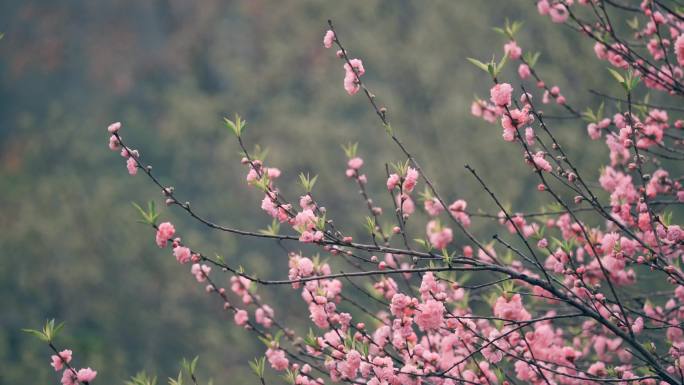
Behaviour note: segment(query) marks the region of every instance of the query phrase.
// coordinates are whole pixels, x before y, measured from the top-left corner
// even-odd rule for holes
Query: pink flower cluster
[[[365,70],[363,64],[361,60],[355,58],[344,64],[345,75],[343,84],[345,89],[349,95],[353,95],[357,93],[360,89],[360,77],[365,74]]]
[[[360,81],[360,77],[365,74],[365,69],[361,60],[357,58],[352,59],[348,59],[346,52],[339,50],[337,53],[337,57],[341,58],[346,61],[343,66],[345,73],[344,81],[343,83],[345,91],[350,95],[356,94],[361,89]],[[323,42],[325,48],[331,48],[336,40],[335,34],[332,30],[328,30],[324,36]]]
[[[504,50],[510,59],[519,60],[518,75],[523,80],[533,77],[537,86],[515,98],[513,85],[502,81],[505,72],[497,73],[488,100],[477,99],[470,108],[473,115],[501,124],[503,140],[517,146],[537,181],[528,186],[530,202],[544,195],[554,204],[534,213],[516,212],[496,198],[498,214],[470,208],[463,198],[448,203],[425,175],[425,192],[418,194],[427,215],[415,215],[414,193],[421,175],[416,161],[397,165],[385,183],[395,209],[388,223],[381,207],[374,205],[361,157],[356,156],[356,146],[347,150],[346,176],[356,182],[368,211],[365,240],[354,240],[314,198],[310,183],[302,176],[305,193],[296,201],[288,201],[277,186],[282,172],[245,153],[242,163],[247,166],[246,184],[258,188],[262,209],[274,219],[274,225],[261,236],[286,241],[297,239],[315,252],[309,258],[301,252],[288,252],[287,280],[251,276],[227,262],[205,258],[180,241],[171,222],[158,224],[155,243],[163,249],[170,241],[178,263],[191,263],[191,274],[221,299],[236,325],[258,334],[267,345],[266,358],[272,370],[285,371],[296,385],[321,385],[324,381],[311,375],[313,369],[325,372],[333,382],[367,383],[372,385],[467,384],[505,385],[514,380],[535,385],[591,385],[601,383],[653,385],[674,383],[684,362],[684,274],[679,266],[684,259],[684,231],[666,207],[684,201],[682,180],[664,159],[680,157],[684,124],[675,109],[657,108],[646,102],[606,107],[614,114],[604,118],[604,106],[595,111],[570,106],[558,86],[548,86],[515,39],[511,31]],[[650,0],[642,1],[639,8],[648,21],[637,25],[633,38],[644,42],[642,47],[614,40],[600,20],[589,25],[574,17],[575,5],[597,6],[589,0],[538,0],[536,9],[556,23],[576,23],[587,37],[599,32],[601,40],[594,48],[596,55],[620,70],[634,69],[647,88],[680,95],[679,81],[684,52],[683,22]],[[605,138],[607,157],[598,174],[579,172],[571,152],[566,154],[552,131],[555,121],[539,109],[550,102],[572,118],[585,117],[590,139]],[[304,338],[285,326],[256,291],[259,283],[287,284],[302,297],[313,328]],[[345,89],[350,95],[360,91],[364,64],[339,52],[345,63]],[[471,220],[488,221],[501,230],[489,244],[471,234]],[[656,71],[645,60],[635,63],[631,53],[635,46],[662,64]],[[210,274],[213,267],[232,273],[228,291]],[[652,279],[659,295],[644,296],[637,283]],[[121,148],[120,125],[112,125],[110,147]],[[322,39],[326,48],[341,44],[332,29]],[[52,358],[56,371],[71,359],[71,352]],[[66,381],[79,381],[79,372],[65,372]],[[541,95],[540,105],[534,106],[532,93]],[[568,119],[568,124],[584,128],[584,124]],[[450,222],[460,232],[456,242]],[[285,234],[273,229],[286,223]],[[82,378],[95,374],[86,369]],[[377,110],[383,123],[387,117]]]
[[[127,159],[126,163],[127,169],[130,175],[136,175],[138,170],[138,165],[139,151],[131,149],[127,147],[122,146],[121,141],[119,134],[119,130],[122,128],[122,124],[120,122],[116,122],[108,125],[108,131],[111,135],[109,141],[109,148],[113,151],[120,151],[121,156]]]
[[[63,370],[61,381],[61,385],[77,385],[80,383],[86,384],[91,382],[97,377],[97,372],[89,368],[84,368],[77,370],[69,366],[69,364],[72,360],[72,350],[64,349],[57,354],[51,356],[51,365],[55,371]]]

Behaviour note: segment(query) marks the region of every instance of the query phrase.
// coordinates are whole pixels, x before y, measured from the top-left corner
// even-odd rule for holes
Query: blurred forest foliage
[[[100,384],[118,383],[143,368],[164,378],[176,374],[180,358],[200,355],[200,375],[225,383],[254,382],[245,361],[262,354],[264,346],[239,328],[168,253],[155,247],[151,230],[139,224],[131,202],[162,201],[161,194],[144,176],[128,177],[123,159],[107,150],[106,125],[117,120],[124,122],[123,134],[155,168],[155,172],[202,213],[219,222],[246,229],[264,228],[271,220],[258,209],[262,196],[246,187],[237,145],[222,123],[222,117],[237,111],[249,121],[245,141],[270,148],[269,164],[283,169],[281,182],[287,196],[299,196],[296,175],[301,171],[321,175],[315,191],[337,223],[361,237],[364,206],[353,183],[344,178],[345,156],[339,144],[359,141],[359,154],[365,158],[370,192],[387,209],[390,205],[384,185],[385,163],[401,159],[362,96],[348,97],[342,87],[342,63],[320,43],[330,17],[353,56],[363,58],[367,73],[364,78],[388,109],[393,125],[449,200],[467,198],[471,208],[497,212],[462,166],[471,163],[515,210],[535,209],[549,202],[533,201],[534,176],[522,163],[519,149],[502,141],[500,129],[468,115],[473,95],[488,96],[489,79],[464,59],[502,54],[504,39],[490,28],[503,25],[505,18],[526,20],[518,40],[524,49],[541,50],[540,72],[559,86],[570,102],[581,108],[596,103],[587,88],[609,84],[603,65],[591,60],[593,44],[537,15],[532,1],[407,0],[323,1],[123,0],[3,0],[0,11],[0,107],[0,384],[57,383],[46,346],[19,332],[21,327],[38,327],[47,317],[62,320],[68,325],[59,343],[74,349],[76,364],[96,367]],[[277,244],[212,232],[173,209],[163,209],[162,218],[173,221],[186,241],[209,254],[218,253],[267,278],[286,275],[287,255]],[[606,159],[603,142],[586,144],[584,123],[559,121],[555,130],[595,181],[598,161]],[[285,287],[260,291],[267,301],[278,300],[277,314],[306,331],[305,307],[298,293]],[[474,230],[488,239],[492,224],[475,219]],[[509,65],[507,76],[512,80],[516,66]]]

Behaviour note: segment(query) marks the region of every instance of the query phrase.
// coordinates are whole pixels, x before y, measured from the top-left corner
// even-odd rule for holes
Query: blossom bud
[[[116,133],[117,132],[121,129],[122,125],[120,122],[116,122],[111,124],[108,126],[108,132],[112,134]]]

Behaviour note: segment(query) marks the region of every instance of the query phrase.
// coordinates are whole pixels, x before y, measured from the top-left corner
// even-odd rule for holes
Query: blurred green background
[[[221,307],[166,250],[155,248],[153,231],[138,224],[131,202],[162,201],[158,190],[142,175],[128,177],[122,157],[108,150],[106,128],[111,121],[124,121],[123,135],[163,179],[198,211],[221,223],[252,230],[264,228],[271,220],[258,209],[262,196],[246,187],[236,143],[223,126],[221,117],[238,112],[249,121],[245,140],[251,148],[256,142],[270,149],[269,164],[282,169],[281,185],[289,198],[300,195],[295,176],[302,171],[320,175],[315,191],[339,226],[359,235],[366,211],[354,185],[344,177],[345,157],[340,144],[359,141],[372,196],[386,208],[390,208],[383,177],[386,162],[402,160],[362,96],[348,97],[342,87],[342,63],[321,42],[328,17],[333,19],[351,55],[365,60],[365,80],[388,110],[394,126],[448,199],[467,198],[471,208],[497,212],[462,166],[467,162],[474,166],[502,198],[519,210],[541,207],[530,170],[523,165],[519,148],[503,143],[498,125],[489,125],[469,115],[473,95],[488,96],[489,80],[464,58],[500,56],[505,39],[491,30],[508,18],[526,20],[519,39],[524,50],[534,45],[542,54],[538,69],[562,89],[569,102],[583,108],[595,101],[580,84],[605,85],[604,66],[591,60],[591,43],[537,15],[532,1],[405,0],[323,1],[123,0],[3,0],[0,9],[0,105],[0,384],[56,383],[59,379],[49,366],[48,347],[18,331],[23,327],[39,327],[47,317],[67,322],[59,344],[74,350],[76,365],[97,368],[99,384],[118,383],[143,368],[164,378],[175,375],[180,358],[201,355],[200,374],[223,383],[253,382],[246,361],[262,353],[263,346],[233,324]],[[208,230],[175,210],[163,208],[162,219],[173,220],[184,239],[208,254],[217,253],[266,277],[286,276],[286,253],[274,243],[244,239]],[[562,140],[588,169],[588,178],[596,179],[604,144],[572,145],[586,139],[584,123],[572,121],[554,125]],[[305,307],[296,292],[284,287],[260,291],[267,301],[277,301],[276,315],[306,331]],[[473,227],[485,240],[491,236],[490,224],[475,219]],[[421,220],[414,220],[415,234],[422,234]],[[513,65],[505,76],[513,80]]]

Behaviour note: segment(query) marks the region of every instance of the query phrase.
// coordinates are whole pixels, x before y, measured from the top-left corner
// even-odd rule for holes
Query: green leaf
[[[582,116],[584,120],[592,123],[596,123],[597,122],[597,118],[593,111],[592,112],[591,108],[587,107],[587,108],[583,113],[582,111]]]
[[[369,235],[373,236],[375,233],[376,229],[376,225],[375,218],[373,217],[367,216],[365,225],[367,232],[368,230]]]
[[[504,29],[497,27],[493,27],[492,29],[496,32],[506,37],[508,37],[507,33]]]
[[[243,120],[241,118],[238,114],[235,114],[235,120],[233,121],[226,117],[224,117],[224,121],[226,125],[226,127],[230,129],[237,137],[240,137],[247,123]]]
[[[304,343],[309,346],[317,349],[318,347],[318,341],[316,336],[311,328],[309,328],[309,331],[304,339]]]
[[[300,180],[300,184],[304,187],[306,193],[310,193],[312,190],[317,180],[318,176],[319,175],[315,175],[312,179],[309,174],[304,175],[304,173],[300,173],[299,176]]]
[[[428,248],[429,246],[429,242],[426,241],[426,240],[418,238],[415,238],[414,241],[420,245],[425,248]]]
[[[24,332],[32,335],[36,337],[45,342],[50,342],[54,340],[54,339],[64,327],[64,323],[62,322],[55,326],[55,321],[55,319],[47,320],[43,327],[42,331],[31,329],[20,329]]]
[[[65,326],[64,322],[60,322],[56,327],[54,327],[51,334],[51,338],[54,339],[61,331],[64,327]]]
[[[21,329],[21,331],[29,334],[45,342],[49,342],[49,340],[46,335],[42,332],[38,330],[30,329]]]
[[[194,376],[194,375],[199,357],[200,356],[196,356],[192,361],[188,361],[187,359],[183,358],[181,365],[184,370],[190,374],[190,376]]]
[[[170,378],[168,380],[169,385],[183,385],[183,382],[182,371],[179,371],[178,375],[176,379]]]
[[[443,249],[442,250],[442,254],[444,263],[448,265],[451,264],[451,263],[453,259],[453,255],[449,253],[447,249],[445,248]]]
[[[611,68],[607,68],[610,73],[618,82],[620,84],[627,90],[628,90],[628,86],[625,81],[625,79],[620,73],[615,70]]]
[[[638,30],[639,28],[639,19],[635,16],[634,18],[630,20],[626,20],[626,22],[630,28],[634,30]]]
[[[602,120],[603,118],[605,108],[605,104],[603,100],[600,105],[596,114],[596,117],[598,121]]]
[[[509,28],[511,37],[513,39],[515,36],[520,30],[524,24],[524,22],[520,21],[514,21]]]
[[[263,229],[259,230],[260,233],[266,235],[278,235],[279,233],[280,227],[280,223],[275,219],[273,219],[271,224],[265,229]]]
[[[286,371],[286,373],[282,375],[286,382],[290,384],[294,385],[296,381],[296,377],[298,376],[298,370],[292,370],[288,368]]]
[[[154,377],[150,377],[144,372],[139,372],[128,381],[125,382],[126,385],[156,385],[157,380],[156,376]],[[180,379],[180,380],[182,384],[182,379]]]
[[[346,146],[342,144],[342,148],[344,151],[346,156],[351,159],[352,158],[356,157],[358,146],[358,142],[354,143],[349,142]]]
[[[265,357],[261,357],[260,359],[254,358],[253,361],[250,361],[249,364],[252,370],[259,378],[263,378],[264,374],[265,366]]]
[[[155,225],[158,218],[160,214],[156,212],[156,207],[154,201],[149,201],[147,206],[147,210],[143,209],[141,206],[134,202],[131,203],[137,210],[142,218],[141,222],[146,224]]]
[[[476,59],[472,58],[468,58],[466,59],[472,63],[472,64],[486,72],[490,73],[488,64],[486,64]]]
[[[640,76],[631,69],[628,72],[625,82],[628,93],[629,92],[633,91],[636,87],[641,81],[641,80]]]
[[[540,56],[540,52],[530,53],[532,52],[527,52],[523,54],[523,58],[530,68],[533,68],[536,64]]]
[[[194,374],[196,370],[197,365],[199,357],[200,356],[196,356],[192,361],[190,365],[191,373]]]
[[[496,70],[494,76],[495,77],[499,76],[498,75],[502,70],[507,62],[508,58],[508,56],[506,53],[502,58],[498,65],[496,66]]]

